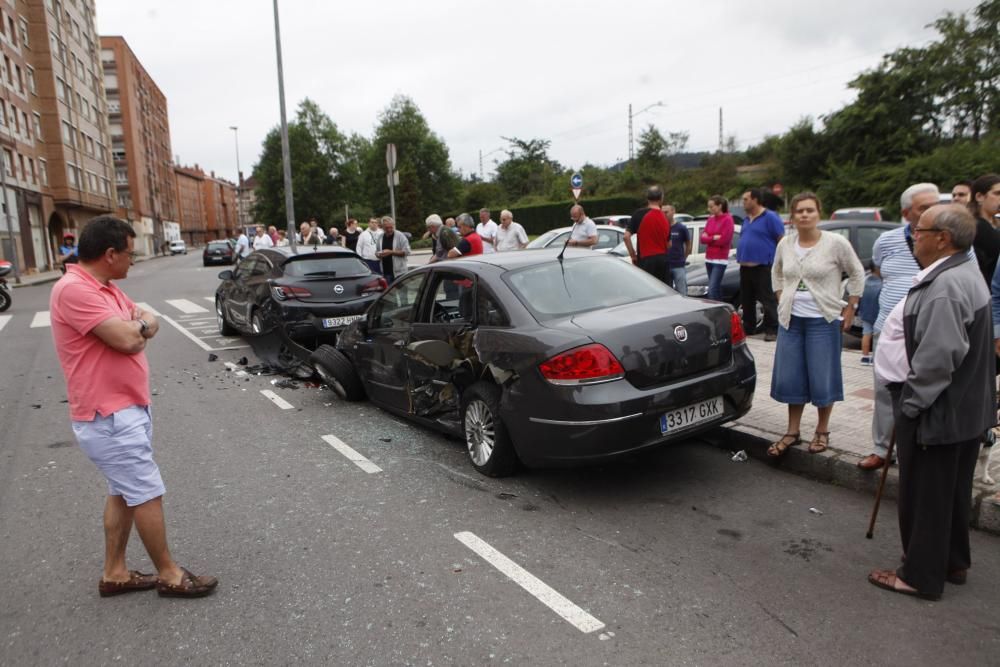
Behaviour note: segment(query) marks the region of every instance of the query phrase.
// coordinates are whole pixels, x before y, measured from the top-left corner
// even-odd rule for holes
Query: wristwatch
[[[140,323],[140,334],[143,335],[146,333],[149,328],[148,323],[144,320],[140,318],[140,319],[136,320]]]

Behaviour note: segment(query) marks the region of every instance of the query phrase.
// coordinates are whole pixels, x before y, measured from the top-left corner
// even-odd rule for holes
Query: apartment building
[[[241,171],[240,175],[241,185],[238,190],[238,202],[240,225],[241,228],[245,229],[255,224],[256,220],[255,208],[256,204],[256,193],[257,181],[254,176],[244,179]]]
[[[229,238],[238,235],[237,190],[235,185],[223,179],[216,178],[214,172],[207,174],[197,164],[192,167],[175,166],[174,170],[179,211],[180,235],[188,244],[197,245],[210,240]]]
[[[118,216],[129,221],[137,233],[136,246],[139,253],[154,254],[166,242],[179,238],[177,183],[173,165],[166,98],[122,36],[100,36],[104,88],[106,92],[109,118],[109,129],[117,195],[115,209]]]
[[[13,81],[13,90],[8,90],[8,123],[11,116],[10,104],[14,103],[22,137],[26,136],[24,112],[28,112],[35,164],[30,153],[12,154],[16,176],[29,192],[32,184],[32,168],[39,187],[37,204],[26,193],[24,218],[33,243],[24,244],[25,265],[39,268],[43,265],[35,241],[35,227],[43,228],[46,236],[48,257],[53,257],[64,232],[77,232],[89,218],[113,210],[114,190],[106,105],[101,70],[93,0],[6,0],[1,3],[7,40],[17,40],[24,61],[19,75],[17,67],[20,63],[15,57],[5,61],[5,79]],[[34,215],[40,216],[37,227],[32,221]],[[22,148],[27,149],[31,144],[22,142]]]

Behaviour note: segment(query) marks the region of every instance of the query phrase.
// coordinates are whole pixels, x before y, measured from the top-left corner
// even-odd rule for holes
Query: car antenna
[[[557,258],[561,265],[563,260],[563,256],[566,248],[568,244],[572,237],[572,228],[568,235],[563,247],[560,252]],[[574,221],[574,225],[576,224]]]

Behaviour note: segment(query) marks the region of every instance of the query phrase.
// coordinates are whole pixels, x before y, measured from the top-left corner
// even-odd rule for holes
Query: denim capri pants
[[[165,490],[159,469],[152,457],[152,432],[151,413],[148,406],[132,406],[120,410],[105,417],[98,414],[93,421],[73,421],[72,426],[79,446],[106,478],[109,496],[123,496],[127,506],[133,507],[163,495]]]
[[[841,367],[842,323],[839,319],[829,323],[823,318],[803,318],[792,315],[788,329],[779,326],[771,383],[771,397],[778,402],[796,405],[810,403],[818,407],[825,407],[843,399],[843,384]]]

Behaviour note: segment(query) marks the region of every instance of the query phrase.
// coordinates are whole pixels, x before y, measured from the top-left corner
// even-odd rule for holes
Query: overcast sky
[[[977,4],[969,0],[841,0],[837,2],[774,0],[767,2],[614,0],[569,2],[534,0],[376,0],[370,1],[280,0],[286,98],[290,120],[303,97],[313,98],[343,131],[371,136],[379,115],[396,93],[410,96],[449,148],[452,164],[466,175],[479,171],[478,158],[506,145],[501,136],[551,140],[550,156],[567,166],[609,165],[628,156],[628,105],[636,112],[657,102],[664,104],[635,116],[635,137],[650,122],[663,131],[689,131],[691,150],[714,150],[718,144],[719,106],[723,108],[724,132],[744,146],[784,130],[804,115],[821,116],[851,100],[846,83],[861,71],[877,64],[882,54],[904,45],[922,45],[935,36],[926,26],[946,10],[965,11]],[[259,156],[263,137],[279,120],[273,14],[271,0],[97,0],[99,33],[123,35],[168,99],[173,151],[183,164],[195,164],[235,181],[236,159],[232,125],[239,126],[239,164],[247,177]],[[502,153],[496,152],[484,159],[487,173]]]

